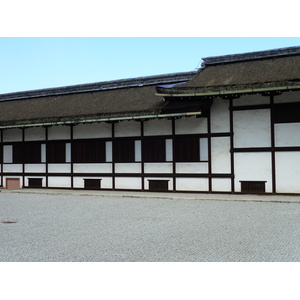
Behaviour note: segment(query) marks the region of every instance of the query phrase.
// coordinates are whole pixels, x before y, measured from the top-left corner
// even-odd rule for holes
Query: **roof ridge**
[[[294,47],[290,47],[274,49],[261,51],[249,52],[229,55],[215,56],[203,58],[201,59],[203,60],[202,67],[206,67],[206,66],[219,64],[237,62],[267,58],[284,56],[295,55],[300,54],[300,46],[296,46]]]

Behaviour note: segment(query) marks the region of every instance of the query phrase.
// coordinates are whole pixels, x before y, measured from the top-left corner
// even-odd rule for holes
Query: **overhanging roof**
[[[209,96],[214,96],[245,93],[254,93],[275,90],[291,90],[300,88],[300,47],[292,47],[273,50],[209,58],[204,58],[204,67],[199,70],[196,76],[186,83],[180,84],[170,88],[157,87],[157,95],[165,97]]]

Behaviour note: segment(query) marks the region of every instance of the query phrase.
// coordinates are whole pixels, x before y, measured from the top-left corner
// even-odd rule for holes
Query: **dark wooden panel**
[[[168,180],[148,180],[149,182],[149,191],[156,191],[154,192],[160,191],[158,192],[168,191]]]
[[[60,142],[54,141],[56,142],[52,141],[51,142],[47,142],[46,151],[46,159],[48,163],[63,163],[65,162],[66,154],[66,143],[64,142],[58,141]]]
[[[156,137],[154,138],[144,138],[142,145],[142,160],[145,162],[165,162],[166,160],[166,145],[165,147],[166,142],[165,138]]]
[[[199,138],[198,137],[180,136],[176,136],[174,140],[174,160],[177,162],[196,162],[200,160]]]
[[[84,179],[84,189],[91,190],[97,190],[101,189],[101,179]]]
[[[135,148],[134,139],[115,139],[113,142],[113,161],[116,163],[135,162]]]
[[[78,163],[96,163],[105,162],[105,141],[101,140],[83,140],[75,141],[74,139],[72,146],[72,154],[73,162]]]
[[[274,123],[285,123],[300,122],[300,113],[299,115],[300,107],[300,103],[296,103],[274,104]]]
[[[29,178],[28,181],[28,187],[33,188],[42,188],[42,178]]]

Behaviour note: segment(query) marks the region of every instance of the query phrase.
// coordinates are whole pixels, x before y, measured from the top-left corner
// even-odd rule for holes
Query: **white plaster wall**
[[[121,121],[123,122],[116,123],[115,126],[115,136],[118,137],[138,136],[141,136],[141,123],[137,121]]]
[[[241,186],[240,181],[266,181],[266,192],[272,192],[272,178],[271,157],[271,153],[263,152],[258,153],[235,153],[234,157],[235,171],[235,192],[241,192]]]
[[[66,156],[66,162],[69,163],[71,162],[71,143],[66,143],[65,145],[66,153],[65,158]]]
[[[83,124],[78,125],[73,127],[73,135],[74,139],[95,138],[102,138],[111,137],[112,133],[111,124],[106,123],[102,122],[104,123]]]
[[[3,167],[3,172],[22,172],[22,164],[4,164]]]
[[[172,173],[173,171],[173,164],[171,163],[145,163],[144,166],[144,173]]]
[[[144,134],[145,136],[158,135],[171,135],[172,133],[172,124],[171,120],[162,119],[154,119],[156,120],[151,120],[144,122]]]
[[[74,188],[84,188],[84,179],[101,179],[101,189],[111,189],[112,187],[112,178],[110,177],[75,177],[74,176],[73,181]]]
[[[192,134],[207,133],[207,118],[206,118],[186,117],[188,118],[182,118],[175,120],[175,133],[178,134]]]
[[[231,190],[231,179],[225,178],[213,178],[212,181],[212,191],[217,192],[230,192]]]
[[[211,138],[211,142],[212,168],[212,172],[215,173],[230,173],[231,171],[230,147],[230,138],[228,137],[213,137],[215,138]]]
[[[181,174],[179,173],[183,173],[204,174],[202,173],[207,174],[208,172],[208,163],[206,162],[202,162],[204,163],[176,163],[176,173]]]
[[[70,188],[71,186],[71,177],[53,177],[49,176],[48,179],[48,187],[55,187]]]
[[[300,123],[281,123],[279,124],[275,124],[275,145],[276,147],[295,146],[300,146]]]
[[[145,177],[144,180],[144,186],[145,190],[149,190],[149,180],[167,180],[168,182],[168,190],[173,190],[173,178],[169,178],[168,176],[168,178],[156,177]]]
[[[270,117],[270,109],[263,109],[261,110],[239,111],[234,111],[233,115],[234,135],[234,145],[236,148],[251,147],[271,147],[271,140]]]
[[[46,187],[46,177],[40,176],[29,176],[27,177],[26,175],[25,180],[25,186],[28,187],[29,185],[29,180],[27,179],[34,178],[41,178],[42,180],[42,187]]]
[[[25,171],[26,173],[31,172],[33,173],[46,172],[46,168],[45,164],[25,164]],[[33,177],[36,178],[38,177]]]
[[[209,187],[208,186],[208,179],[206,178],[176,178],[176,190],[179,191],[208,191]]]
[[[276,152],[275,156],[276,164],[276,193],[300,193],[300,152]]]
[[[22,141],[22,129],[7,129],[3,131],[3,142],[21,141]]]
[[[229,102],[228,100],[216,99],[215,101],[214,99],[211,109],[211,132],[215,133],[218,132],[229,132],[230,130],[230,121],[229,116],[230,118],[229,107]]]
[[[24,136],[24,140],[26,141],[30,141],[45,140],[46,136],[45,135],[45,128],[41,127],[32,127],[34,128],[29,128],[25,129]]]
[[[270,97],[268,96],[263,96],[259,94],[258,95],[254,94],[256,95],[245,95],[233,100],[233,106],[243,106],[265,104],[270,104]]]
[[[106,162],[112,162],[113,158],[112,142],[113,141],[106,141],[105,144],[105,148]]]
[[[112,164],[110,163],[92,163],[88,164],[74,164],[73,167],[73,172],[76,173],[112,173]]]
[[[12,163],[13,161],[13,146],[11,145],[4,145],[3,148],[3,162],[6,163]]]
[[[48,172],[51,173],[70,173],[71,171],[71,164],[48,164]]]
[[[300,102],[300,92],[298,91],[293,91],[289,92],[284,92],[280,95],[275,96],[274,99],[274,103],[285,103]]]
[[[3,187],[6,188],[6,178],[16,178],[20,179],[20,186],[22,189],[23,183],[23,178],[19,176],[3,176]]]
[[[115,188],[118,189],[141,189],[142,187],[142,178],[138,178],[134,177],[131,178],[127,177],[116,177],[115,180]]]
[[[41,162],[44,163],[46,162],[46,144],[41,144]]]
[[[51,140],[55,140],[70,139],[71,137],[71,127],[69,126],[53,126],[48,128],[48,139]]]
[[[141,164],[139,163],[116,163],[115,166],[115,172],[118,173],[141,173]]]
[[[207,161],[209,160],[208,145],[208,138],[201,138],[199,139],[200,145],[200,161]]]

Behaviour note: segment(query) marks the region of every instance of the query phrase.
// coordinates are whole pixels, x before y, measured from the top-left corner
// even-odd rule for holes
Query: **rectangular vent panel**
[[[84,189],[91,190],[99,190],[101,187],[101,179],[84,179]]]
[[[28,187],[33,188],[42,188],[42,178],[29,178],[28,181]]]
[[[246,193],[265,193],[265,181],[240,181],[241,183],[241,192]]]
[[[149,191],[163,191],[161,192],[165,191],[168,191],[168,180],[149,180]]]

